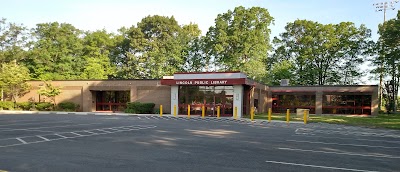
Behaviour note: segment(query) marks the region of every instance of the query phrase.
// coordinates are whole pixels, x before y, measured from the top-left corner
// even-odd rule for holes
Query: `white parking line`
[[[302,134],[306,133],[313,134],[335,134],[348,135],[352,135],[364,137],[376,137],[393,138],[400,138],[400,135],[383,133],[362,132],[356,131],[344,131],[326,130],[305,130],[301,128],[298,128],[301,130],[296,130],[295,133]],[[302,130],[304,131],[301,131]]]
[[[335,154],[344,155],[357,156],[372,157],[383,158],[400,159],[400,157],[398,156],[387,155],[381,154],[379,155],[363,154],[348,152],[335,152],[323,151],[309,150],[301,149],[283,148],[279,148],[277,149],[284,150],[294,151],[309,152],[318,153]]]
[[[44,137],[38,135],[35,137],[38,137],[46,141],[50,141],[50,140]]]
[[[62,135],[58,134],[53,134],[63,138],[69,138]]]
[[[286,162],[274,161],[265,161],[268,163],[282,164],[287,165],[301,166],[306,167],[321,168],[326,169],[330,169],[346,171],[350,171],[365,172],[376,172],[378,171],[374,171],[364,170],[354,169],[338,167],[321,166],[317,165],[302,164]]]
[[[400,147],[392,147],[380,146],[366,145],[350,144],[335,143],[329,142],[330,143],[326,142],[316,142],[308,141],[292,140],[286,140],[286,141],[302,143],[320,144],[331,145],[348,146],[362,147],[377,148],[394,149],[400,149]]]
[[[7,126],[23,125],[38,124],[42,124],[57,123],[63,123],[71,121],[69,120],[64,120],[66,121],[61,121],[53,122],[55,121],[47,122],[32,123],[18,123],[14,124],[0,125],[0,127]],[[2,129],[1,127],[0,129]]]
[[[400,143],[400,141],[395,141],[379,140],[367,139],[351,138],[335,137],[318,136],[312,135],[305,133],[301,134],[301,136],[300,135],[299,133],[296,133],[296,135],[291,135],[293,136],[302,137],[315,137],[319,138],[336,139],[347,140],[351,140],[355,141],[353,140],[367,141],[378,142],[395,143]]]
[[[58,126],[42,127],[31,128],[21,129],[17,129],[1,130],[0,132],[11,131],[25,130],[28,131],[32,130],[33,132],[36,129],[54,128],[61,128],[65,127],[76,126],[88,125],[103,124],[101,123],[89,123],[87,124],[78,124],[66,125]]]
[[[40,141],[30,142],[29,143],[20,138],[8,138],[11,139],[15,139],[21,142],[21,143],[6,145],[0,145],[0,148],[16,146],[22,145],[26,145],[39,143],[53,141],[65,139],[69,139],[82,137],[86,137],[90,136],[108,134],[121,132],[130,131],[146,129],[154,128],[158,127],[153,125],[151,126],[138,126],[142,128],[126,130],[116,130],[111,132],[105,131],[101,129],[95,129],[93,130],[104,131],[104,133],[97,133],[90,135],[81,135],[74,132],[79,132],[81,131],[65,132],[65,133],[69,133],[77,135],[73,137],[67,137],[62,135],[60,135],[64,133],[57,134],[52,134],[58,136],[61,138],[52,139],[48,139],[42,136],[38,135],[35,136],[44,139]],[[123,126],[126,127],[137,127],[135,126]],[[33,137],[31,136],[25,136],[28,137]],[[119,128],[117,127],[112,127],[115,128]],[[112,129],[110,128],[105,128],[108,129]],[[81,130],[84,131],[86,130]]]
[[[85,136],[74,132],[68,132],[79,136]]]
[[[16,138],[16,139],[24,144],[26,144],[28,143],[20,138]]]

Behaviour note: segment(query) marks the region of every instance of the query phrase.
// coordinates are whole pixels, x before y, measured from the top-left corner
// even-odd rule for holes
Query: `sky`
[[[372,37],[375,41],[378,37],[377,32],[379,24],[383,22],[383,12],[376,12],[375,8],[372,4],[383,2],[385,0],[13,0],[5,1],[0,2],[0,18],[6,18],[8,22],[23,24],[29,28],[34,28],[36,24],[50,22],[69,23],[81,30],[92,30],[105,29],[110,32],[115,32],[123,26],[128,27],[135,25],[143,18],[150,15],[174,16],[180,25],[192,23],[198,24],[204,36],[209,27],[214,25],[214,20],[218,15],[233,9],[238,6],[243,6],[247,8],[255,6],[266,8],[274,19],[274,25],[271,26],[271,39],[283,32],[286,24],[297,19],[305,19],[319,22],[324,24],[346,22],[353,22],[358,26],[364,23],[368,29],[372,29]],[[395,17],[400,6],[400,3],[395,4],[396,10],[389,10],[386,14],[386,19],[390,19]]]

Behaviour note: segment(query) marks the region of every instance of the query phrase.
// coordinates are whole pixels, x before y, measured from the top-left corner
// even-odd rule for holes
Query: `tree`
[[[26,54],[25,50],[23,49],[28,47],[27,38],[27,28],[22,25],[17,24],[13,23],[7,23],[5,18],[1,19],[0,20],[0,62],[3,63],[8,63],[14,61],[19,61],[24,58],[25,58]]]
[[[84,60],[82,57],[82,43],[81,34],[82,32],[70,24],[64,23],[53,22],[51,23],[47,23],[37,24],[37,28],[33,29],[32,35],[36,41],[33,43],[33,47],[29,54],[30,58],[24,61],[24,62],[29,69],[34,79],[47,80],[79,79],[84,67]]]
[[[393,89],[388,93],[392,94],[391,96],[385,95],[391,99],[387,102],[391,106],[386,106],[392,108],[388,111],[396,112],[397,109],[396,104],[397,97],[399,84],[400,72],[400,67],[399,69],[400,61],[400,11],[399,11],[396,18],[387,21],[382,25],[380,25],[379,30],[380,37],[377,49],[380,55],[381,56],[377,56],[379,62],[380,60],[382,66],[387,72],[386,74],[391,78],[389,86]]]
[[[109,56],[110,56],[110,52],[114,45],[114,39],[112,38],[112,34],[108,34],[105,30],[100,30],[93,32],[86,32],[83,41],[83,48],[82,57],[84,60],[84,65],[83,70],[81,74],[80,79],[108,79],[109,76],[113,76],[115,72],[115,68],[111,64]]]
[[[201,30],[199,29],[197,24],[193,24],[191,23],[188,25],[184,25],[182,28],[182,33],[180,36],[181,41],[182,39],[182,44],[183,48],[182,51],[182,55],[184,60],[184,64],[180,67],[182,71],[192,72],[196,72],[207,71],[210,65],[210,60],[209,56],[206,56],[205,49],[205,44],[204,37],[201,37]]]
[[[59,95],[60,93],[61,95],[61,88],[59,87],[54,86],[48,81],[44,81],[44,87],[42,87],[38,90],[38,94],[42,96],[49,97],[55,106],[56,102],[55,97]]]
[[[364,60],[363,55],[367,52],[370,39],[370,30],[363,25],[356,27],[352,22],[342,22],[338,24],[329,24],[325,25],[320,23],[306,20],[297,20],[292,23],[287,24],[285,33],[280,34],[280,38],[274,38],[275,51],[274,56],[277,62],[288,60],[294,65],[296,75],[293,79],[296,84],[303,85],[345,84],[354,83],[361,76],[362,72],[358,67]]]
[[[194,36],[190,36],[199,33],[197,25],[185,26],[181,27],[173,17],[156,16],[148,16],[144,18],[135,26],[128,28],[122,28],[119,30],[120,34],[116,38],[116,48],[111,54],[111,61],[117,68],[116,78],[136,79],[151,78],[160,78],[166,75],[171,75],[176,72],[183,70],[187,53],[188,44]]]
[[[267,78],[266,82],[272,85],[280,85],[280,81],[283,79],[289,79],[294,77],[294,66],[291,62],[291,61],[290,61],[287,60],[276,63],[274,63],[271,69],[271,70],[268,71]]]
[[[4,91],[5,94],[10,96],[13,101],[17,102],[18,98],[23,95],[29,92],[30,88],[29,84],[25,81],[30,80],[29,71],[26,67],[22,66],[19,65],[14,62],[10,62],[12,63],[4,63],[1,65],[0,72],[0,86]]]
[[[270,31],[269,26],[273,21],[273,17],[271,17],[267,9],[256,7],[247,8],[240,6],[223,14],[219,14],[215,20],[215,26],[210,27],[210,28],[206,35],[206,43],[210,50],[209,54],[215,61],[218,64],[219,70],[242,71],[248,74],[248,77],[260,80],[265,76],[265,61],[267,56],[267,52],[272,48],[269,42]]]

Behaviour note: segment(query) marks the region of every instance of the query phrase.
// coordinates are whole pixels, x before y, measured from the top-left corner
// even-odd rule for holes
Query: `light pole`
[[[375,6],[376,12],[382,12],[382,10],[384,15],[383,20],[383,25],[385,24],[386,20],[386,11],[389,10],[395,10],[395,6],[394,5],[400,1],[398,0],[393,0],[391,1],[387,1],[378,3],[374,3],[373,6]],[[382,104],[383,93],[382,89],[383,85],[383,62],[384,58],[382,57],[380,57],[381,61],[380,60],[379,77],[379,110],[381,110]]]

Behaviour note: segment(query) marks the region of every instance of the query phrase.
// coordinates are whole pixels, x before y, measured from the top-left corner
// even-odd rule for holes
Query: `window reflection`
[[[191,114],[196,115],[201,115],[202,109],[204,105],[207,116],[216,116],[217,112],[217,106],[220,106],[220,112],[221,116],[232,116],[233,96],[233,86],[179,86],[179,90],[178,94],[179,100],[178,99],[179,105],[179,114],[187,114],[187,105],[191,105]]]

